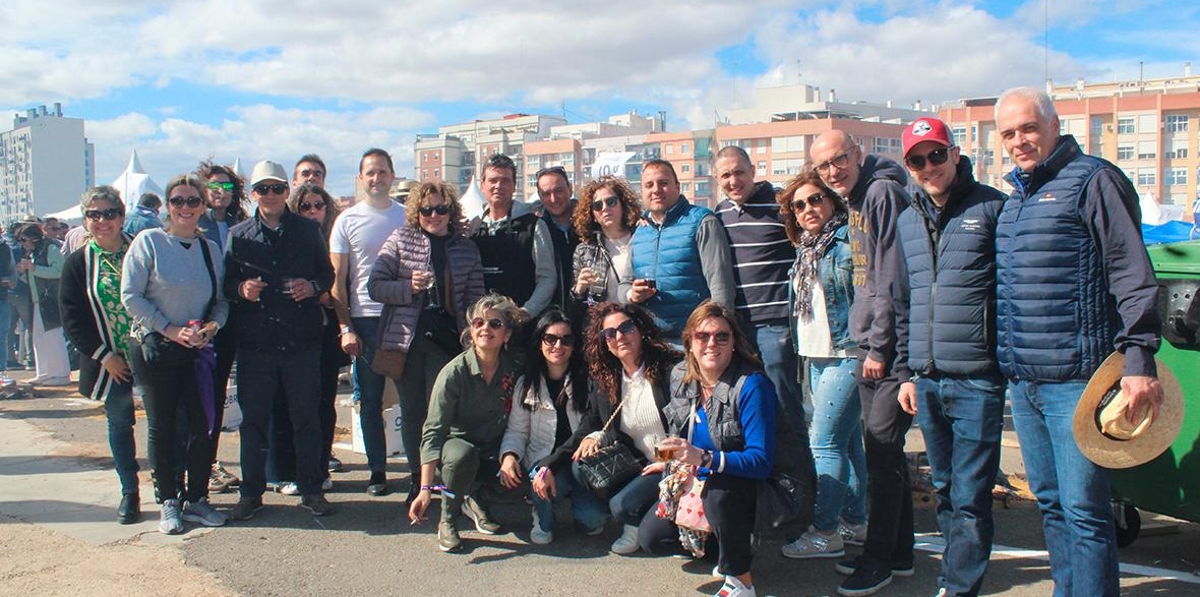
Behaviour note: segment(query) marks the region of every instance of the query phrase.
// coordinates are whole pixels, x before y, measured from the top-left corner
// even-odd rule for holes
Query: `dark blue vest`
[[[1003,207],[997,230],[997,315],[998,337],[997,355],[1002,373],[1009,378],[1042,381],[1086,380],[1113,349],[1113,339],[1119,327],[1114,299],[1107,291],[1106,278],[1098,245],[1081,219],[1079,208],[1084,187],[1097,171],[1110,166],[1105,161],[1083,154],[1073,137],[1065,135],[1049,158],[1028,175],[1015,171],[1006,178],[1015,189]]]
[[[655,316],[665,338],[678,339],[687,318],[699,303],[712,296],[703,273],[696,235],[701,219],[713,213],[708,209],[691,204],[681,196],[679,202],[667,212],[661,227],[655,224],[647,211],[641,225],[636,229],[632,241],[632,265],[635,279],[645,278],[650,271],[656,280],[657,293],[644,304]]]

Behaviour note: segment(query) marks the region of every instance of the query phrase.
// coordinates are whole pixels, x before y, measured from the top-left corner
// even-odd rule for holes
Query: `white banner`
[[[591,175],[593,179],[597,179],[603,176],[613,176],[621,178],[625,178],[625,165],[637,154],[633,152],[615,152],[611,153],[598,154],[592,166]]]

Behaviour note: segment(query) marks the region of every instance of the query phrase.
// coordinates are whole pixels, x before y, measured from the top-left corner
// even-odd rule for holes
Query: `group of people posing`
[[[80,201],[89,238],[64,265],[60,295],[65,332],[82,354],[80,392],[105,401],[113,455],[122,486],[121,522],[139,517],[131,383],[143,388],[152,472],[163,533],[182,533],[185,521],[214,527],[261,511],[268,480],[288,480],[313,516],[327,515],[338,370],[351,362],[372,496],[390,493],[382,412],[385,383],[396,384],[410,475],[406,504],[411,524],[421,524],[438,494],[437,547],[461,550],[460,518],[485,535],[500,532],[488,503],[507,492],[526,492],[534,514],[530,542],[548,545],[559,532],[553,503],[568,500],[577,533],[600,534],[609,518],[622,526],[612,552],[715,554],[722,597],[756,595],[751,570],[754,536],[764,529],[762,483],[782,475],[815,486],[810,520],[781,546],[786,558],[836,558],[842,596],[870,595],[913,570],[913,509],[903,438],[917,417],[933,473],[938,524],[946,542],[937,595],[977,595],[983,583],[993,536],[991,487],[997,474],[1006,390],[1043,521],[1056,595],[1118,595],[1115,539],[1106,473],[1081,455],[1070,434],[1070,416],[1091,372],[1114,350],[1125,354],[1124,398],[1135,412],[1156,409],[1161,397],[1152,359],[1159,343],[1155,280],[1141,241],[1137,196],[1120,169],[1084,153],[1060,125],[1046,93],[1021,87],[999,97],[996,126],[1014,165],[1011,196],[977,182],[944,122],[926,116],[903,131],[904,164],[864,152],[849,134],[835,129],[818,136],[808,149],[811,166],[780,190],[760,180],[746,152],[732,145],[717,152],[712,169],[725,198],[712,211],[686,200],[670,161],[646,161],[637,193],[624,179],[607,177],[587,183],[575,198],[568,173],[555,166],[535,173],[542,213],[513,198],[517,169],[509,157],[494,154],[482,167],[484,214],[467,222],[454,188],[442,182],[419,184],[401,205],[389,197],[395,170],[386,151],[369,149],[360,162],[361,201],[340,213],[323,186],[325,166],[314,154],[300,158],[292,182],[276,162],[257,163],[247,183],[257,209],[247,214],[244,182],[231,169],[208,163],[167,183],[167,225],[130,236],[123,233],[124,203],[111,187],[91,188]],[[208,503],[226,386],[235,358],[242,472],[237,505],[222,513]],[[702,479],[707,531],[674,525],[673,474],[683,468]],[[600,491],[580,464],[619,444],[642,468],[632,479]],[[860,555],[846,558],[845,543],[864,545]]]

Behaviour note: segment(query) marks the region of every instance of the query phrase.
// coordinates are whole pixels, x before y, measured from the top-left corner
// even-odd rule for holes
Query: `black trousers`
[[[331,457],[337,419],[336,400],[338,389],[338,378],[341,368],[349,364],[349,359],[341,349],[337,327],[336,323],[326,325],[321,351],[318,413],[322,440],[321,462],[327,464]],[[275,397],[268,438],[267,480],[271,483],[296,480],[294,439],[287,398],[281,388]]]
[[[914,525],[911,486],[904,449],[905,437],[913,418],[900,408],[897,398],[901,381],[893,376],[878,380],[864,379],[862,375],[862,359],[856,365],[855,374],[858,382],[864,429],[864,443],[868,475],[868,534],[864,547],[864,560],[885,570],[890,570],[894,565],[909,566],[913,561]]]
[[[213,341],[216,357],[213,386],[216,402],[216,410],[215,425],[212,438],[213,461],[217,461],[216,454],[219,446],[228,382],[236,355],[236,344],[234,330],[227,325],[233,321],[229,320],[225,326],[218,331]]]
[[[186,490],[182,493],[185,500],[193,502],[207,495],[213,455],[212,438],[208,431],[207,418],[201,402],[193,363],[168,367],[149,365],[143,357],[140,341],[131,338],[129,344],[130,359],[129,364],[137,383],[143,388],[143,402],[147,418],[148,450],[157,502],[180,497],[176,475],[178,434],[182,433],[179,417],[186,419],[186,448],[184,452]]]
[[[710,475],[702,496],[707,517],[713,531],[706,545],[706,560],[716,551],[718,572],[725,575],[737,576],[750,572],[752,560],[751,536],[754,530],[758,482],[753,479],[718,473]],[[672,555],[684,552],[679,539],[678,529],[674,523],[660,518],[656,514],[654,507],[644,516],[639,528],[639,543],[643,550],[652,555]]]

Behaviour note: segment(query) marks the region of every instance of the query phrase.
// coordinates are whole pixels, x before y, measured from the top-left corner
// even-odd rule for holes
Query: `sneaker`
[[[293,496],[300,495],[300,490],[298,484],[293,481],[284,481],[276,484],[276,491],[284,495]]]
[[[801,537],[790,543],[785,544],[781,548],[782,555],[788,558],[795,559],[837,558],[845,555],[843,538],[835,531],[829,537],[817,531],[806,531]]]
[[[454,521],[446,520],[441,520],[438,525],[438,546],[441,551],[446,552],[453,552],[462,549],[462,541],[457,529]]]
[[[725,576],[725,582],[721,589],[716,593],[714,597],[756,597],[756,592],[753,586],[747,586],[735,577],[731,576]]]
[[[231,492],[234,488],[215,474],[210,476],[208,487],[208,492],[211,494],[217,493],[216,494]]]
[[[342,462],[337,458],[331,455],[328,462],[328,472],[333,473],[339,473],[344,471],[344,466]]]
[[[501,529],[500,525],[490,520],[489,516],[483,506],[472,496],[467,496],[463,502],[462,507],[462,511],[467,517],[473,521],[478,532],[488,535],[495,535],[499,533]]]
[[[530,542],[537,545],[545,545],[550,544],[553,540],[553,535],[552,531],[542,530],[537,509],[535,506],[532,512],[532,519],[533,521],[530,533]]]
[[[859,567],[861,559],[861,555],[839,561],[835,566],[835,571],[839,574],[845,576],[851,575]],[[914,567],[912,563],[905,564],[897,564],[893,563],[891,569],[892,575],[896,577],[912,577],[915,573]]]
[[[69,377],[47,377],[39,381],[38,385],[52,387],[62,387],[71,385],[72,383]]]
[[[190,522],[209,527],[216,527],[223,526],[227,521],[227,516],[215,510],[210,504],[207,497],[203,497],[196,501],[188,503],[183,511],[182,517],[184,521]]]
[[[184,530],[184,525],[181,516],[181,510],[180,501],[176,499],[163,500],[161,510],[159,528],[160,532],[169,535],[181,534]]]
[[[242,497],[228,515],[228,520],[239,521],[251,520],[263,507],[262,497]]]
[[[301,506],[310,512],[313,516],[318,517],[325,516],[333,513],[333,507],[322,494],[304,495],[301,500]]]
[[[388,491],[386,473],[381,472],[372,472],[367,486],[366,493],[371,496],[377,497],[387,495]]]
[[[875,594],[892,581],[892,571],[872,565],[862,565],[851,574],[837,589],[838,594],[844,597],[863,597]]]
[[[331,491],[333,488],[333,483],[331,477],[326,477],[322,482],[321,488],[323,492]]]
[[[235,475],[224,469],[220,462],[215,461],[212,468],[211,478],[218,479],[230,488],[238,488],[241,484],[241,480]]]
[[[861,546],[865,543],[867,535],[867,526],[865,523],[855,524],[849,524],[840,520],[838,528],[838,533],[846,544],[857,546]]]
[[[634,553],[639,550],[639,527],[635,525],[631,525],[625,524],[621,536],[611,545],[610,550],[614,553],[625,555]]]

